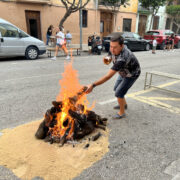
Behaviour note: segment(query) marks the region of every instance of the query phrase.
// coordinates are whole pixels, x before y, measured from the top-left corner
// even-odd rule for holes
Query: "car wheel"
[[[31,46],[26,49],[26,54],[25,52],[26,59],[28,59],[33,60],[38,58],[38,49],[35,47]]]
[[[160,49],[163,50],[165,49],[165,42],[164,42],[160,45]]]
[[[150,45],[148,44],[146,44],[145,49],[147,51],[151,50],[150,49]]]

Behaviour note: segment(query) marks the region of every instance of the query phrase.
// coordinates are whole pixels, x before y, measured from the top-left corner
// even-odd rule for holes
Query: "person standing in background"
[[[173,52],[174,50],[174,41],[175,37],[174,34],[171,34],[170,42],[170,46],[171,46],[170,48]]]
[[[154,37],[153,41],[152,45],[153,43],[152,52],[154,55],[156,52],[155,53],[157,44],[156,37]]]
[[[70,48],[71,40],[72,40],[72,36],[70,32],[69,31],[68,29],[66,35],[67,36],[65,36],[67,48]]]
[[[88,46],[89,54],[93,53],[92,52],[92,36],[89,36],[88,39]]]
[[[47,38],[46,43],[46,45],[48,45],[51,34],[52,36],[53,27],[54,29],[53,25],[50,25],[48,28],[46,35],[46,40]]]

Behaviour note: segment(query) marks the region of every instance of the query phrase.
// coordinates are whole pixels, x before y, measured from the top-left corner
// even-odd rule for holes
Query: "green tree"
[[[153,13],[152,14],[150,24],[149,30],[151,30],[153,20],[158,11],[160,7],[166,5],[166,3],[169,1],[167,0],[139,0],[141,6],[149,10],[151,10],[149,11]]]
[[[90,0],[59,0],[62,2],[66,9],[66,12],[63,17],[60,21],[60,22],[59,26],[63,26],[63,24],[69,16],[73,13],[74,13],[83,8],[88,4]]]
[[[129,5],[128,1],[130,0],[100,0],[100,4],[105,6],[107,9],[111,10],[111,11],[114,15],[114,30],[115,30],[117,19],[117,15],[121,6],[127,7],[125,6]]]

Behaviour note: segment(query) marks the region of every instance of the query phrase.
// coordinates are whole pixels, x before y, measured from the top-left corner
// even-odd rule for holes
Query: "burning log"
[[[94,141],[95,141],[102,135],[99,131],[97,134],[93,136],[91,140]]]
[[[84,95],[87,88],[88,87],[83,87],[75,96],[71,97],[68,98],[67,101],[53,101],[52,103],[53,107],[52,108],[47,110],[43,121],[39,126],[39,127],[35,135],[37,139],[45,139],[46,142],[54,143],[55,142],[60,144],[60,146],[63,146],[66,141],[83,138],[86,135],[90,134],[96,128],[100,128],[104,130],[106,125],[107,120],[106,118],[102,118],[94,112],[92,111],[85,110],[86,108],[81,104],[77,104],[78,100]],[[98,133],[94,138],[93,136],[93,140],[96,140],[102,135]]]

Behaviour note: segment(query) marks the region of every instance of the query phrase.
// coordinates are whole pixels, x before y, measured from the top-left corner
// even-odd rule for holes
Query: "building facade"
[[[152,12],[151,11],[144,8],[139,4],[138,7],[138,11],[136,27],[136,32],[140,34],[142,36],[144,35],[146,31],[150,30],[154,29],[152,30],[161,29],[159,30],[169,29],[173,31],[177,34],[180,34],[180,10],[178,12],[176,17],[174,17],[171,15],[167,13],[167,8],[170,6],[174,7],[180,5],[180,0],[173,0],[175,1],[170,1],[167,5],[160,7],[157,13],[153,19],[152,25],[150,29],[150,25],[152,14]],[[180,9],[180,7],[178,8]]]
[[[66,10],[64,6],[60,0],[0,0],[0,17],[12,23],[27,33],[44,41],[46,40],[46,35],[47,29],[51,24],[56,28],[64,15]],[[114,31],[130,31],[135,32],[136,28],[136,21],[138,4],[138,0],[130,0],[129,3],[130,5],[125,8],[121,6],[117,13],[116,24],[114,21],[115,16],[110,9],[105,7],[100,4],[98,0],[91,0],[86,7],[82,10],[83,18],[83,25],[82,29],[83,39],[83,44],[87,44],[87,39],[89,35],[95,34],[99,35],[104,36]],[[64,24],[65,30],[69,30],[73,37],[72,42],[74,44],[79,44],[80,40],[79,10],[69,16]]]

